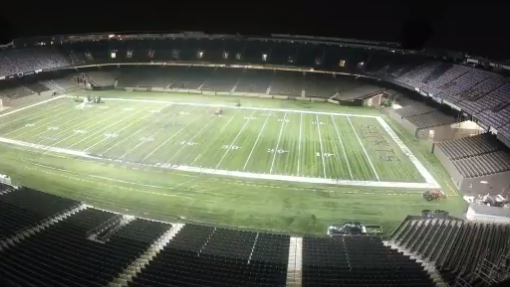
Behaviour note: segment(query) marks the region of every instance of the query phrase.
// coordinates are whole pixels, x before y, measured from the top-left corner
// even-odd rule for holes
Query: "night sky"
[[[189,1],[125,1],[115,4],[105,1],[102,5],[97,1],[75,1],[53,6],[44,0],[32,3],[20,1],[4,1],[0,5],[0,38],[4,44],[13,38],[42,35],[122,31],[202,31],[210,33],[238,33],[248,35],[267,35],[271,33],[324,36],[398,42],[410,48],[419,48],[423,46],[469,52],[476,55],[499,59],[510,59],[510,22],[508,9],[502,1],[405,1],[360,0],[343,1]]]

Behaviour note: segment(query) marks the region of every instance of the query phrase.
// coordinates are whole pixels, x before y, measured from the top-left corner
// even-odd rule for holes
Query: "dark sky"
[[[414,48],[422,42],[430,46],[470,52],[482,56],[490,56],[494,58],[510,58],[510,37],[508,32],[510,27],[507,9],[503,1],[437,1],[401,0],[385,1],[381,0],[321,1],[206,1],[175,1],[125,1],[115,4],[107,1],[103,3],[96,1],[62,1],[60,5],[52,5],[50,1],[38,1],[33,3],[21,1],[4,1],[0,6],[1,40],[28,36],[77,33],[121,31],[171,31],[194,30],[215,33],[266,34],[280,33],[327,36],[401,42]]]

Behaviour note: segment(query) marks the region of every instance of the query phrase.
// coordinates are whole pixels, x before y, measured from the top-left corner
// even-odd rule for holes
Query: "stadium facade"
[[[454,185],[465,194],[506,193],[510,185],[510,99],[510,84],[505,77],[507,67],[456,53],[436,53],[403,50],[398,44],[314,37],[275,35],[268,37],[251,37],[235,35],[211,35],[194,32],[173,34],[102,34],[20,39],[0,50],[0,93],[4,105],[19,110],[76,90],[121,90],[268,98],[308,102],[326,102],[341,106],[375,106],[427,144],[448,172]],[[7,223],[0,231],[0,277],[9,286],[175,286],[443,286],[449,284],[492,286],[508,280],[510,250],[508,225],[465,221],[449,216],[428,218],[408,216],[385,242],[374,236],[349,236],[334,238],[306,236],[302,237],[178,223],[170,224],[124,216],[84,205],[79,202],[38,192],[29,188],[14,188],[1,184],[0,191],[1,219]],[[315,114],[318,130],[321,123]],[[66,155],[77,155],[62,149]]]

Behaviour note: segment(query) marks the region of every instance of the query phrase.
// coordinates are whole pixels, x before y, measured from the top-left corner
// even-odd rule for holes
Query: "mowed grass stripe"
[[[299,161],[299,153],[298,153],[300,118],[300,113],[287,113],[286,121],[283,124],[283,131],[278,150],[274,150],[270,152],[276,157],[275,163],[274,170],[273,174],[288,175],[296,175],[296,167]]]
[[[335,116],[334,120],[341,136],[346,150],[346,154],[351,164],[351,168],[353,175],[353,180],[376,180],[375,176],[369,163],[347,119],[347,117],[343,116]]]
[[[164,127],[166,130],[163,136],[156,138],[153,146],[144,150],[144,155],[138,160],[147,163],[163,163],[167,161],[167,158],[162,158],[161,154],[165,152],[168,147],[166,145],[172,144],[180,139],[181,134],[185,134],[189,127],[194,127],[197,123],[200,124],[203,118],[197,114],[200,110],[198,107],[186,108],[182,110],[184,108],[177,106],[173,106],[164,110],[169,112],[163,115],[159,115],[158,120],[166,120]]]
[[[0,134],[5,134],[3,133],[9,132],[17,128],[21,127],[39,117],[46,116],[48,110],[52,109],[56,109],[61,106],[69,105],[69,102],[64,99],[59,99],[40,105],[4,116],[0,117]],[[7,110],[8,113],[11,110]]]
[[[106,153],[107,156],[118,158],[124,156],[125,160],[136,162],[140,159],[143,159],[152,149],[156,148],[159,142],[164,140],[168,137],[180,131],[184,132],[189,129],[188,125],[190,121],[190,117],[193,117],[195,113],[194,107],[181,107],[171,106],[169,113],[169,115],[157,115],[153,118],[147,121],[146,125],[137,130],[122,144],[114,148]],[[159,163],[165,162],[169,157],[156,157],[156,162]],[[153,140],[151,141],[146,140],[152,136]],[[151,149],[147,145],[151,145],[154,144]],[[159,135],[155,136],[154,135],[159,132]],[[182,129],[183,125],[187,128]],[[186,114],[178,114],[180,112]]]
[[[248,119],[253,113],[253,111],[241,110],[226,110],[225,113],[235,113],[234,117],[229,124],[224,127],[221,127],[216,133],[218,140],[214,142],[209,150],[208,154],[204,154],[207,158],[207,164],[203,164],[202,166],[215,169],[218,169],[218,165],[222,159],[224,155],[228,152],[238,155],[242,154],[246,148],[238,145],[235,142],[245,126],[245,125],[249,125],[250,120]],[[237,169],[241,168],[241,163],[239,163]]]
[[[193,155],[196,157],[189,164],[193,166],[212,168],[216,166],[224,151],[221,147],[224,143],[224,138],[231,136],[233,132],[232,127],[234,127],[239,123],[236,123],[236,119],[242,118],[243,114],[241,109],[227,109],[221,117],[218,117],[218,120],[213,129],[214,133],[210,134],[205,145],[199,154]]]
[[[138,106],[132,111],[128,111],[120,110],[122,111],[116,115],[119,115],[110,120],[96,127],[93,131],[88,133],[87,135],[83,135],[82,139],[74,138],[65,144],[65,149],[76,149],[80,150],[85,149],[96,142],[103,140],[107,135],[114,133],[131,122],[145,114],[155,105],[146,104]]]
[[[154,123],[162,115],[158,114],[151,114],[150,116],[144,119],[129,126],[129,129],[124,130],[118,133],[116,137],[111,137],[107,140],[102,143],[97,144],[97,145],[89,150],[95,154],[102,155],[106,154],[111,150],[120,145],[124,145],[129,139],[135,137],[149,125]],[[167,107],[166,109],[171,109],[171,107]],[[167,117],[171,117],[168,114]]]
[[[302,166],[303,174],[313,177],[322,178],[324,177],[322,162],[321,149],[318,131],[317,127],[318,123],[315,114],[304,114],[303,118],[304,122],[303,127],[303,135],[305,139],[303,147],[304,160],[304,164]]]
[[[325,152],[324,157],[324,161],[325,159],[327,173],[329,178],[340,179],[352,179],[349,172],[349,166],[343,154],[341,144],[338,140],[335,128],[334,121],[331,116],[323,115],[319,115],[319,120],[325,124],[321,126],[322,141]]]
[[[368,118],[356,118],[352,117],[351,121],[353,125],[357,130],[363,144],[370,155],[373,162],[382,181],[388,181],[423,182],[424,180],[420,173],[393,140],[382,127],[377,120]]]
[[[15,139],[20,139],[32,135],[46,131],[45,127],[49,125],[58,126],[61,122],[65,122],[66,119],[74,116],[72,112],[74,109],[66,103],[65,104],[57,106],[51,109],[51,112],[44,113],[43,111],[38,112],[36,117],[26,121],[22,124],[17,125],[18,127],[2,135],[4,137]]]
[[[260,130],[261,126],[260,124],[264,121],[264,117],[259,116],[260,112],[254,110],[250,113],[244,113],[248,115],[243,118],[244,123],[243,125],[232,142],[229,148],[225,150],[220,161],[217,165],[216,168],[220,169],[241,171],[251,150],[253,145]]]
[[[60,134],[61,138],[57,140],[51,140],[45,143],[47,145],[61,147],[65,148],[69,146],[76,141],[82,140],[88,138],[89,136],[97,134],[100,129],[108,124],[109,122],[117,120],[120,117],[122,121],[124,119],[124,115],[120,116],[122,113],[124,107],[118,106],[112,109],[105,109],[104,111],[108,110],[108,112],[103,112],[101,116],[96,118],[94,117],[90,118],[85,121],[81,121],[80,117],[78,115],[78,120],[74,121],[75,124],[60,130],[61,130]],[[81,129],[81,127],[86,127],[86,133],[75,132],[76,129]],[[77,110],[78,112],[81,110]]]
[[[247,158],[249,155],[250,151],[245,158],[245,164],[246,164],[245,172],[264,173],[269,173],[272,160],[273,160],[273,154],[267,151],[271,149],[276,149],[277,141],[281,126],[279,119],[283,119],[284,113],[271,111],[269,112],[261,111],[260,116],[267,116],[267,121],[258,141],[253,141],[252,155],[246,165]]]
[[[108,113],[107,109],[101,109],[97,106],[92,106],[82,111],[77,109],[73,106],[69,106],[69,117],[58,122],[58,124],[51,124],[51,126],[57,126],[58,130],[48,130],[48,125],[41,125],[38,130],[20,137],[20,140],[23,140],[44,145],[52,145],[70,136],[75,134],[75,130],[83,130],[85,133],[90,132],[84,128],[90,123],[96,123],[104,119]]]
[[[201,108],[203,116],[197,119],[195,124],[198,132],[191,136],[186,138],[178,144],[181,146],[176,146],[176,151],[173,156],[172,163],[180,165],[190,165],[198,157],[202,157],[203,151],[207,149],[210,141],[214,139],[219,131],[231,118],[226,116],[215,116],[210,109],[205,110]],[[233,110],[229,110],[230,116],[232,116]],[[181,150],[176,156],[176,154],[179,149]]]

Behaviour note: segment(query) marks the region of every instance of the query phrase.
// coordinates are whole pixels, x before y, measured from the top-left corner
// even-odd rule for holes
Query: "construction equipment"
[[[423,193],[423,195],[424,199],[428,201],[438,200],[441,199],[445,199],[446,197],[444,193],[443,193],[439,190],[429,190]]]

